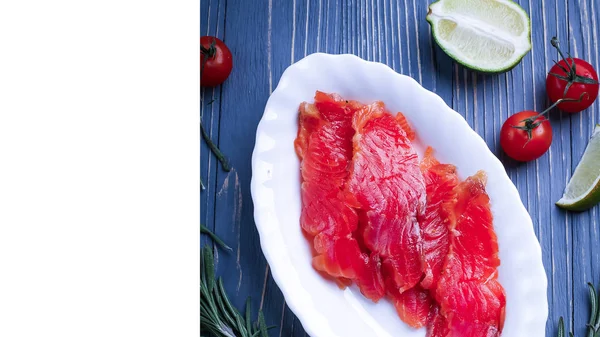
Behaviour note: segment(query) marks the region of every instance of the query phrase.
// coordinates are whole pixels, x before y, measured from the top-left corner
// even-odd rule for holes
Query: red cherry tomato
[[[201,78],[200,80],[201,86],[210,87],[216,86],[224,82],[228,77],[232,69],[232,55],[228,47],[218,38],[210,36],[202,36],[200,40],[201,50],[200,64],[201,70]]]
[[[508,156],[518,161],[529,161],[537,159],[545,153],[550,147],[552,140],[552,129],[549,121],[544,117],[534,111],[523,111],[509,117],[504,123],[501,129],[500,136],[500,145]]]
[[[559,52],[563,59],[552,67],[546,79],[546,90],[549,98],[553,103],[562,98],[575,99],[582,97],[580,101],[568,101],[558,104],[558,108],[563,111],[570,113],[574,113],[579,112],[589,107],[596,100],[599,91],[598,76],[592,65],[582,59],[570,57],[566,59],[560,50],[557,38],[552,38],[552,44]]]
[[[559,104],[558,108],[563,111],[571,113],[579,112],[589,107],[594,102],[598,95],[599,87],[598,83],[589,83],[573,82],[569,89],[565,92],[566,87],[569,81],[555,76],[554,74],[567,78],[569,77],[569,73],[565,73],[564,69],[568,70],[569,66],[564,60],[556,64],[552,67],[546,81],[546,89],[550,100],[554,102],[563,97],[575,99],[586,92],[581,102],[564,102]],[[592,66],[586,61],[576,58],[568,59],[570,65],[576,69],[576,76],[584,78],[588,78],[597,81],[598,77],[596,72]]]

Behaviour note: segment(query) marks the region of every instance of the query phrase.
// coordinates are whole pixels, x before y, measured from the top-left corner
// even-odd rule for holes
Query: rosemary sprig
[[[589,320],[587,326],[587,337],[600,337],[600,313],[599,298],[597,293],[592,283],[588,283],[588,288],[590,300],[590,315]],[[565,337],[565,331],[563,317],[559,318],[557,337]],[[574,335],[571,331],[568,336],[573,337]]]
[[[203,138],[212,152],[217,158],[221,164],[224,171],[228,172],[232,169],[231,168],[227,159],[219,149],[210,138],[208,134],[204,128],[202,124],[200,124],[201,132],[201,134]]]
[[[596,337],[600,336],[600,307],[598,306],[599,298],[597,293],[594,287],[591,283],[588,283],[589,294],[590,298],[591,309],[590,316],[587,326],[588,330],[587,331],[587,337]]]
[[[565,331],[563,317],[560,317],[559,319],[558,328],[558,332],[557,336],[560,337],[565,337]],[[569,332],[569,336],[572,337],[573,337],[573,333],[571,332]]]
[[[224,249],[229,250],[227,251],[232,251],[232,249],[227,245],[217,236],[209,229],[203,225],[201,223],[201,233],[204,234],[208,235],[212,240]]]
[[[236,308],[232,306],[225,292],[221,278],[215,281],[214,260],[212,250],[208,247],[204,247],[201,252],[201,283],[200,287],[201,295],[201,330],[203,329],[216,337],[268,337],[268,330],[275,326],[267,327],[261,310],[259,312],[257,321],[253,323],[251,321],[250,296],[246,302],[246,307],[245,316],[242,316]]]

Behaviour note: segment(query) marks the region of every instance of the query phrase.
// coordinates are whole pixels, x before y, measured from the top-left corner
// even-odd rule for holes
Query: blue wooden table
[[[310,53],[318,52],[355,54],[365,59],[385,63],[398,72],[412,77],[425,87],[441,96],[449,106],[461,114],[503,162],[533,220],[535,231],[543,249],[543,261],[548,277],[549,318],[545,334],[554,337],[559,316],[564,316],[568,328],[575,326],[576,336],[583,336],[589,306],[586,283],[600,281],[600,245],[598,207],[583,213],[566,212],[554,207],[584,150],[594,125],[600,120],[598,102],[584,112],[574,115],[553,111],[550,116],[555,137],[550,150],[537,161],[517,165],[505,157],[499,147],[499,128],[508,115],[525,109],[542,110],[549,105],[545,91],[545,77],[557,56],[549,41],[555,34],[565,46],[570,44],[572,56],[586,59],[598,69],[600,60],[597,41],[600,34],[600,4],[595,0],[518,0],[531,17],[533,49],[513,71],[497,75],[481,75],[455,64],[432,40],[429,26],[425,19],[429,0],[201,0],[201,35],[214,35],[224,40],[234,54],[234,70],[223,86],[201,90],[202,123],[230,160],[234,170],[228,173],[222,170],[203,142],[201,150],[201,176],[207,187],[201,194],[201,221],[225,240],[235,250],[230,254],[217,250],[217,274],[226,274],[225,286],[234,304],[241,308],[247,296],[252,296],[254,312],[260,307],[264,310],[267,323],[277,325],[270,336],[305,336],[302,326],[285,304],[285,300],[271,276],[259,245],[259,239],[253,220],[253,208],[250,194],[251,158],[256,128],[268,98],[286,67]]]

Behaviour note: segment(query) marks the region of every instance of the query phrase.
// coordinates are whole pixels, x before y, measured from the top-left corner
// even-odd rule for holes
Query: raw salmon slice
[[[343,190],[348,177],[348,168],[352,158],[352,138],[354,134],[352,127],[352,119],[355,111],[362,106],[358,102],[345,101],[337,96],[317,92],[314,104],[302,103],[300,107],[298,136],[295,141],[295,149],[301,161],[301,196],[302,202],[301,227],[312,240],[315,253],[313,264],[314,268],[338,279],[339,285],[347,285],[349,280],[355,281],[364,296],[376,301],[385,295],[385,291],[381,274],[378,254],[368,254],[362,250],[353,235],[357,228],[358,218],[356,211],[346,200],[346,195]]]
[[[446,318],[440,313],[440,309],[437,303],[433,305],[428,318],[427,332],[426,337],[447,337],[450,332]]]
[[[437,321],[428,324],[428,320],[432,320],[439,308],[430,294],[434,292],[446,257],[448,253],[450,241],[449,234],[449,220],[447,212],[448,205],[453,205],[456,200],[454,189],[459,182],[454,165],[442,164],[433,156],[433,150],[430,146],[426,151],[420,166],[423,175],[426,188],[426,195],[427,204],[424,215],[419,220],[423,245],[422,253],[425,261],[424,268],[424,276],[419,285],[402,293],[387,290],[401,319],[410,326],[418,328],[428,325],[435,332],[440,333],[448,325],[443,316],[435,316]],[[414,138],[414,133],[403,118],[398,119],[406,132]]]
[[[435,289],[445,260],[448,253],[450,241],[448,228],[450,220],[447,211],[448,205],[454,204],[456,196],[454,189],[457,185],[459,181],[454,165],[442,164],[437,161],[433,154],[433,150],[430,146],[426,151],[423,159],[421,163],[421,168],[426,186],[427,204],[424,216],[420,220],[421,231],[423,242],[423,253],[425,261],[424,273],[424,277],[420,284],[424,289]]]
[[[446,321],[449,333],[430,335],[434,337],[450,336],[473,337],[483,336],[488,337],[499,336],[503,326],[506,301],[504,290],[497,280],[497,268],[499,264],[497,239],[493,229],[492,217],[489,198],[485,190],[486,177],[484,172],[480,171],[456,187],[457,200],[449,211],[450,219],[450,247],[436,291],[436,299],[440,306],[440,313]]]
[[[426,326],[433,303],[428,291],[418,285],[413,288],[407,290],[401,293],[396,289],[391,288],[388,292],[388,294],[399,316],[405,323],[414,328],[420,328]]]
[[[447,256],[446,267],[448,277],[459,276],[464,280],[480,279],[485,280],[495,274],[500,262],[498,255],[498,247],[497,238],[493,228],[493,221],[490,206],[490,200],[485,190],[486,176],[482,170],[456,187],[457,199],[452,212],[449,212],[450,216],[455,218],[451,220],[450,230],[454,233],[451,237],[451,254]]]
[[[401,123],[402,118],[397,119],[387,112],[382,102],[376,102],[359,109],[354,115],[352,126],[356,133],[353,138],[354,156],[347,184],[348,199],[354,199],[358,208],[360,223],[358,231],[366,248],[381,257],[384,277],[391,279],[400,293],[412,288],[420,281],[423,271],[422,245],[418,220],[425,210],[426,195],[425,184],[419,166],[419,160],[408,136]]]

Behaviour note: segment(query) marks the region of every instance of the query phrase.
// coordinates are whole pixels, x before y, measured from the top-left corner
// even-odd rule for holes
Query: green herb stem
[[[271,328],[266,326],[264,317],[262,311],[259,311],[257,322],[251,323],[250,298],[247,299],[245,316],[242,316],[238,310],[231,304],[224,289],[222,279],[215,280],[214,262],[212,251],[209,247],[204,247],[201,251],[201,282],[200,286],[201,300],[201,313],[200,317],[201,325],[201,329],[217,337],[251,337],[255,336],[268,337],[267,331]]]
[[[200,124],[201,132],[201,134],[203,138],[212,152],[217,158],[221,164],[224,171],[228,172],[231,171],[231,167],[227,159],[220,150],[214,143],[210,138],[208,134],[204,128],[202,124]]]
[[[204,234],[208,235],[212,240],[224,249],[229,250],[227,251],[232,251],[232,248],[231,248],[227,245],[217,236],[209,229],[203,225],[201,223],[201,233]]]
[[[597,293],[594,287],[591,283],[588,283],[588,288],[590,300],[590,315],[589,320],[587,326],[587,337],[600,337],[600,313],[599,298]],[[565,331],[563,317],[560,317],[558,325],[557,334],[558,337],[565,337]],[[572,332],[569,332],[569,336],[572,337],[574,336]]]

